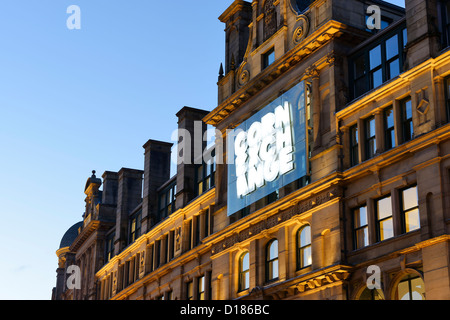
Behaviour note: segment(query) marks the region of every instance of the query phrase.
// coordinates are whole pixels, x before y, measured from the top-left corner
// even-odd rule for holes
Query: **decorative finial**
[[[221,62],[219,72],[219,80],[223,78],[224,76],[224,72],[223,65]]]

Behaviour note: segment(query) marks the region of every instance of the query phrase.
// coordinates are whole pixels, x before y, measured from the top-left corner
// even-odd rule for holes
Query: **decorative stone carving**
[[[276,7],[274,4],[275,0],[266,0],[264,4],[264,22],[263,29],[264,37],[264,41],[271,37],[277,30],[278,25],[277,22],[277,14]]]
[[[308,17],[304,15],[300,15],[297,19],[296,26],[293,33],[292,40],[295,45],[299,44],[300,43],[306,38],[309,33],[309,27],[310,25]]]
[[[248,70],[243,70],[239,75],[239,79],[238,79],[240,87],[241,86],[245,85],[249,81],[250,77],[250,74]]]

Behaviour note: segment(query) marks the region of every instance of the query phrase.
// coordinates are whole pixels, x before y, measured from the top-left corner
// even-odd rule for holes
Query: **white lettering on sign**
[[[236,136],[235,143],[235,159],[237,182],[237,194],[238,198],[245,196],[262,187],[267,182],[272,182],[280,176],[285,174],[294,169],[294,161],[291,123],[290,106],[289,102],[285,102],[283,106],[278,106],[273,113],[268,113],[262,117],[260,122],[256,121],[251,125],[248,131],[242,131]]]

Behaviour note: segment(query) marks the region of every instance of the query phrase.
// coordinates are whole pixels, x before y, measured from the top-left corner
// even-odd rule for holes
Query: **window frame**
[[[279,276],[279,268],[278,261],[279,257],[278,246],[278,240],[276,239],[272,239],[266,244],[265,251],[265,267],[266,283],[269,283],[278,280]],[[271,260],[270,255],[271,247],[276,243],[276,255],[277,256],[272,259]],[[276,272],[277,276],[273,278],[275,267],[273,266],[276,266]]]
[[[359,154],[359,129],[357,124],[353,125],[349,128],[349,140],[350,146],[349,144],[350,150],[350,166],[352,167],[357,165],[360,163]]]
[[[450,16],[448,16],[449,7],[446,7],[450,5],[449,1],[444,1],[440,0],[438,3],[438,20],[439,28],[441,32],[441,45],[442,45],[441,49],[444,49],[450,46]]]
[[[365,156],[365,160],[367,160],[371,159],[376,156],[377,151],[376,136],[376,121],[375,116],[371,116],[365,119],[364,120],[364,134]],[[371,128],[372,130],[371,124],[373,120],[373,135],[371,135]],[[373,145],[370,144],[373,143]]]
[[[159,192],[158,197],[158,221],[162,221],[176,211],[176,195],[177,189],[176,180]]]
[[[394,225],[394,212],[392,204],[392,195],[390,194],[376,200],[375,203],[375,216],[376,224],[377,238],[377,242],[380,242],[391,239],[395,236]],[[391,213],[390,215],[381,219],[379,218],[380,216],[379,207],[378,203],[386,199],[390,199],[389,204],[390,202]],[[381,239],[381,222],[383,222],[387,220],[391,220],[392,222],[392,236],[385,238]]]
[[[383,110],[383,117],[385,136],[385,151],[387,151],[396,147],[395,134],[395,121],[394,108],[393,106],[389,106]],[[389,126],[389,122],[388,119],[391,115],[392,117],[392,126]],[[392,112],[391,113],[388,117],[388,111]]]
[[[358,250],[366,247],[370,245],[369,228],[369,220],[368,209],[367,205],[363,205],[358,207],[351,210],[352,214],[352,224],[353,242],[353,246],[354,250]],[[366,223],[367,224],[363,225],[356,226],[355,212],[360,210],[364,207],[366,214]],[[358,232],[363,229],[366,230],[365,235],[366,235],[365,240],[367,239],[367,245],[365,241],[364,245],[360,246],[358,245],[358,241],[359,237],[357,236]]]
[[[374,41],[355,52],[351,55],[349,60],[350,90],[352,100],[355,99],[395,78],[404,71],[404,64],[406,57],[404,49],[406,41],[407,31],[405,34],[406,22],[403,22],[396,28],[387,32]],[[387,58],[386,42],[397,35],[398,53],[392,57]],[[380,45],[381,55],[381,64],[371,68],[370,61],[370,52]],[[399,70],[397,76],[391,77],[390,73],[390,64],[398,59]],[[372,75],[380,70],[382,70],[382,83],[378,86],[374,86]],[[356,70],[357,72],[356,63],[359,59],[363,59],[364,71],[362,74],[357,77]],[[356,87],[362,85],[364,87]]]
[[[412,299],[413,297],[413,292],[417,292],[422,295],[424,299],[421,300],[426,300],[426,290],[423,295],[417,291],[413,291],[412,281],[419,279],[425,288],[425,284],[423,279],[421,276],[414,274],[410,273],[401,278],[400,281],[397,283],[395,293],[396,297],[394,297],[398,300],[402,299],[399,295],[399,286],[403,283],[407,283],[408,289],[409,299],[407,300],[412,301],[416,299]]]
[[[199,196],[211,189],[215,187],[215,180],[216,164],[215,160],[216,160],[214,153],[213,155],[212,161],[206,162],[199,165],[196,165],[195,170],[195,186],[194,190],[195,192],[195,196]],[[199,172],[199,171],[201,171],[201,178]]]
[[[115,243],[114,245],[115,237],[115,232],[112,232],[112,233],[106,236],[105,243],[105,262],[107,263],[111,261],[111,260],[115,255]]]
[[[249,286],[250,278],[250,255],[248,251],[242,253],[239,258],[238,283],[238,292],[241,292],[249,289],[250,285]],[[247,269],[244,270],[244,264],[243,264],[245,256],[248,256],[248,265]],[[247,280],[248,282],[248,287],[247,284]]]
[[[204,275],[197,277],[196,282],[197,280],[197,300],[206,300],[206,282],[205,284],[206,279],[205,275]]]
[[[297,271],[310,267],[312,264],[312,244],[311,227],[309,224],[299,228],[299,229],[296,234],[297,260],[297,265],[296,267]],[[307,229],[309,229],[309,241],[304,245],[302,245],[301,240],[302,233]],[[310,253],[311,263],[307,264],[308,263],[304,261],[304,254],[306,250],[310,249]]]
[[[399,193],[399,197],[400,211],[402,226],[402,233],[406,233],[413,232],[421,229],[420,220],[420,216],[419,203],[418,190],[417,185],[411,185],[411,186],[401,189]],[[404,192],[414,188],[416,189],[417,201],[417,206],[411,207],[407,209],[404,208]],[[413,230],[408,231],[407,229],[406,222],[406,214],[413,211],[417,210],[418,217],[419,227]]]
[[[275,62],[275,47],[272,47],[262,54],[262,70],[264,70]],[[272,62],[270,58],[273,54],[273,57]]]
[[[402,134],[402,142],[405,143],[410,141],[414,139],[414,134],[413,115],[412,100],[410,96],[405,98],[400,101],[400,118]],[[411,117],[406,119],[407,115],[407,108],[408,102],[409,102],[411,110]]]
[[[447,76],[444,80],[444,84],[445,88],[444,88],[446,107],[446,122],[449,123],[450,121],[450,76]]]
[[[129,226],[128,240],[128,244],[131,244],[135,242],[141,235],[141,227],[142,213],[142,209],[140,209],[130,215],[129,218]],[[133,228],[133,223],[135,223],[134,227],[134,231]]]
[[[185,285],[186,285],[186,300],[194,300],[194,285],[193,280],[189,280],[191,281],[187,281]]]

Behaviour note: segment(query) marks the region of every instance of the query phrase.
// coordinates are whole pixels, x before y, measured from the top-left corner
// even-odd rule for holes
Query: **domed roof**
[[[78,235],[78,229],[82,226],[83,222],[82,221],[77,223],[68,229],[62,238],[59,249],[67,247],[70,247],[71,245]]]

